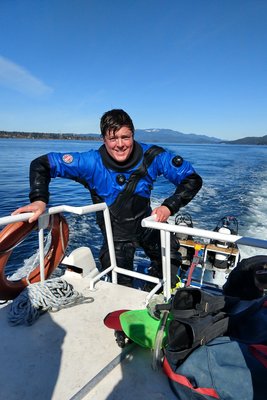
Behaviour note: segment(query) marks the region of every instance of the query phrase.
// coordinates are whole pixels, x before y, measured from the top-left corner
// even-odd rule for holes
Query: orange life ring
[[[21,291],[28,285],[28,281],[32,283],[40,281],[40,266],[38,265],[30,274],[27,282],[26,278],[16,281],[8,280],[5,274],[5,267],[14,247],[29,235],[37,226],[37,222],[30,223],[28,222],[18,222],[7,225],[0,233],[0,300],[11,300],[18,296]],[[68,243],[69,233],[69,229],[66,219],[60,214],[55,214],[50,217],[51,235],[51,243],[48,251],[44,259],[44,271],[45,279],[47,279],[59,264],[63,258]]]

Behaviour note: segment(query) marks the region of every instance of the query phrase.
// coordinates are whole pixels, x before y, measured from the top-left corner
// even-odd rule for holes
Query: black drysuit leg
[[[133,270],[133,261],[136,248],[133,242],[115,242],[114,245],[117,265],[118,267],[130,270]],[[101,263],[102,271],[110,266],[110,260],[108,248],[107,243],[104,243],[101,249],[99,258]],[[133,282],[133,278],[125,275],[118,274],[118,283],[127,286],[132,286]]]

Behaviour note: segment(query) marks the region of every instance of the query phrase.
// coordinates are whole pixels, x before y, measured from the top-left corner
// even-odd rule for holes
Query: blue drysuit
[[[31,188],[30,201],[42,200],[47,203],[49,199],[48,186],[51,178],[61,177],[74,180],[84,185],[90,192],[94,203],[106,202],[110,210],[117,261],[118,265],[128,269],[132,268],[134,254],[136,247],[142,247],[155,265],[160,269],[161,257],[158,231],[152,231],[141,227],[141,220],[151,214],[150,195],[157,177],[162,175],[176,187],[175,193],[165,199],[162,204],[169,208],[173,215],[182,207],[186,205],[194,197],[201,187],[202,181],[200,177],[189,162],[161,148],[150,164],[141,178],[135,185],[133,193],[128,196],[126,201],[122,194],[133,172],[137,170],[143,162],[145,152],[150,149],[152,145],[134,142],[133,152],[128,160],[123,163],[119,163],[112,159],[103,144],[98,150],[91,150],[87,152],[75,153],[58,153],[52,152],[33,161],[30,170],[30,180]],[[100,258],[103,269],[109,265],[106,239],[100,253]],[[102,213],[97,213],[97,221],[105,238]]]

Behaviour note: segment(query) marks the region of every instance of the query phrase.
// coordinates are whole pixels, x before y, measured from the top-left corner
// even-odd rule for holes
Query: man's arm
[[[30,194],[29,192],[30,201],[32,202],[41,200],[47,204],[49,200],[49,184],[51,179],[50,174],[50,166],[47,154],[37,158],[31,162],[30,169]]]
[[[29,220],[29,222],[33,222],[38,219],[40,215],[44,213],[46,209],[46,205],[49,200],[49,189],[48,191],[50,180],[50,167],[48,157],[44,155],[32,161],[30,167],[30,192],[29,196],[30,198],[31,204],[19,208],[11,214],[14,215],[26,212],[33,212],[34,214]]]
[[[202,178],[195,172],[186,177],[182,181],[178,186],[174,194],[163,201],[162,206],[166,207],[170,210],[171,216],[178,212],[180,208],[188,204],[195,196],[202,187]]]

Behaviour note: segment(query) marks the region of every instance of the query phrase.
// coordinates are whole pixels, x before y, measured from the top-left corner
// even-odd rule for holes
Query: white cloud
[[[52,92],[53,90],[52,88],[46,85],[40,80],[34,76],[24,68],[1,56],[0,57],[0,85],[4,86],[24,94],[28,94],[36,96],[47,94]]]

